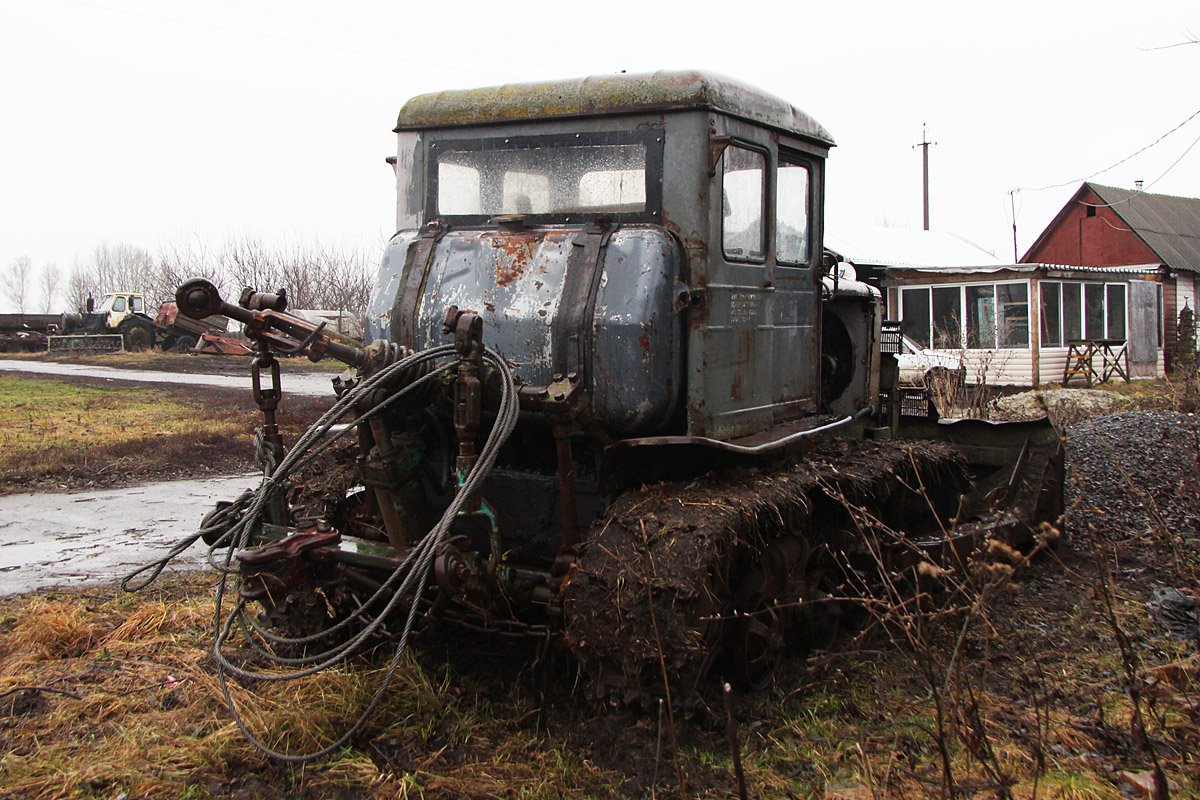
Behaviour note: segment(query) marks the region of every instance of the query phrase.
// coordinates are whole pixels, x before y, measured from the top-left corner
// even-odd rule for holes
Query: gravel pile
[[[1122,539],[1165,527],[1170,533],[1190,538],[1198,536],[1200,516],[1200,418],[1170,411],[1130,411],[1099,417],[1069,426],[1066,438],[1066,530],[1073,535],[1085,534],[1089,528],[1101,535]]]

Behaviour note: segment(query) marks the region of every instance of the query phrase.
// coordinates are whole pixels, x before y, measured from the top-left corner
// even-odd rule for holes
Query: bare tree
[[[160,249],[155,267],[143,285],[152,309],[157,308],[162,302],[173,299],[179,286],[190,278],[201,277],[210,280],[225,294],[230,294],[219,256],[203,243],[196,239],[187,241],[181,240],[167,243]]]
[[[28,256],[22,255],[14,259],[7,272],[3,276],[2,287],[5,297],[16,306],[19,313],[25,313],[26,303],[31,278],[33,273],[32,261]]]
[[[375,271],[372,257],[359,250],[330,247],[317,242],[285,242],[277,246],[269,246],[256,238],[231,239],[220,251],[218,269],[211,271],[220,276],[222,281],[213,280],[233,297],[246,286],[261,290],[287,289],[292,308],[336,310],[358,318],[365,312]]]
[[[89,296],[98,300],[105,291],[142,291],[146,296],[148,309],[154,310],[164,301],[173,300],[176,289],[189,278],[202,277],[213,282],[229,302],[236,302],[243,287],[266,291],[287,289],[291,308],[338,311],[350,318],[362,318],[373,286],[378,254],[361,248],[330,246],[317,241],[292,240],[269,244],[253,236],[233,237],[217,247],[209,246],[196,237],[168,242],[154,255],[127,243],[101,243],[86,260],[75,262],[65,283],[69,307],[84,309]]]
[[[55,299],[62,277],[61,271],[54,263],[45,263],[42,269],[39,286],[41,291],[41,296],[44,313],[52,313]]]
[[[128,243],[114,243],[104,242],[97,246],[87,262],[74,264],[69,282],[70,303],[80,308],[86,308],[86,299],[90,296],[97,299],[106,291],[143,291],[154,275],[155,261],[149,252]]]

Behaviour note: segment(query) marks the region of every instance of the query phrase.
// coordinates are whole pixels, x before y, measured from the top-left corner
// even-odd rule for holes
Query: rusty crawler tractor
[[[778,98],[718,76],[683,71],[429,94],[408,101],[398,116],[398,232],[387,246],[367,318],[370,346],[349,348],[282,310],[277,297],[246,291],[239,306],[224,302],[205,281],[190,281],[176,293],[181,312],[198,318],[217,312],[243,322],[257,349],[254,390],[265,417],[259,446],[267,476],[259,489],[211,514],[202,532],[215,548],[211,559],[238,580],[235,608],[219,627],[217,652],[239,629],[299,675],[309,674],[383,635],[405,644],[412,630],[437,622],[566,645],[582,666],[592,694],[624,703],[665,696],[684,705],[717,676],[761,686],[786,647],[826,641],[839,616],[830,595],[847,576],[966,550],[985,532],[1001,529],[1017,539],[1054,507],[1054,436],[1047,426],[925,425],[922,441],[897,438],[894,358],[882,353],[879,291],[865,284],[828,277],[821,246],[825,159],[833,140],[815,120]],[[339,358],[352,367],[335,381],[338,403],[307,435],[285,448],[275,422],[279,350]],[[908,537],[875,548],[856,509],[863,509]],[[227,659],[222,674],[248,674]]]

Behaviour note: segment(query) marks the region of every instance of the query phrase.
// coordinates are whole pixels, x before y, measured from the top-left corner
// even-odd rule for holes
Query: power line
[[[1088,181],[1095,177],[1111,170],[1127,162],[1157,145],[1200,115],[1200,108],[1182,122],[1159,137],[1153,142],[1108,167],[1095,172],[1084,178],[1079,178],[1057,184],[1033,188],[1026,188],[1018,187],[1012,191],[1016,192],[1029,191],[1033,192],[1059,188]],[[1161,179],[1161,175],[1155,182]]]
[[[1200,137],[1197,137],[1171,165],[1161,174],[1143,188],[1139,188],[1139,191],[1121,200],[1111,203],[1100,203],[1096,204],[1088,203],[1081,203],[1081,205],[1093,208],[1110,208],[1130,202],[1135,198],[1143,191],[1152,187],[1173,170],[1183,159],[1200,141]]]

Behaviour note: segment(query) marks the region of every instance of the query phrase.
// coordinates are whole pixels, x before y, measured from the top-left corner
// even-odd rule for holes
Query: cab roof
[[[559,81],[513,84],[466,90],[450,90],[419,95],[406,102],[399,113],[396,131],[480,125],[525,120],[706,109],[724,113],[778,129],[832,147],[834,143],[830,134],[813,118],[787,102],[750,85],[714,73],[698,71],[658,71],[653,73],[605,75]]]

